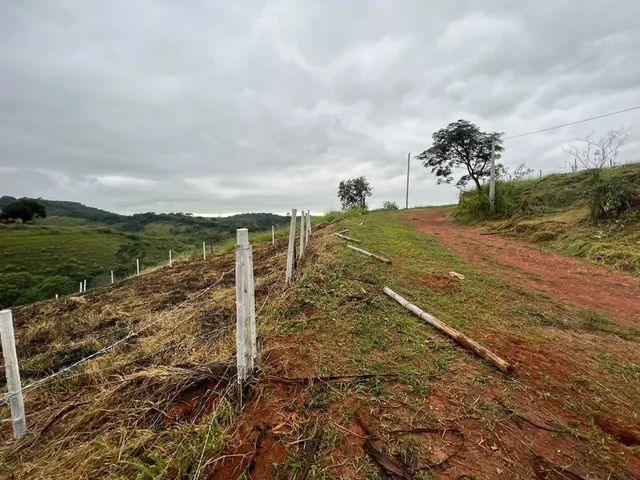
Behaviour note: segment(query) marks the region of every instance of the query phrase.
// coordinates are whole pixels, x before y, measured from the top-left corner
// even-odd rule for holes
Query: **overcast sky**
[[[52,1],[0,0],[0,194],[71,200],[121,213],[185,211],[208,214],[253,211],[283,212],[295,206],[319,213],[340,206],[335,194],[340,179],[366,174],[374,187],[373,208],[390,199],[403,205],[407,151],[416,154],[429,147],[432,132],[459,118],[471,120],[484,130],[499,130],[511,135],[640,105],[640,6],[637,0],[598,2],[573,1],[501,2],[317,0],[263,1]],[[638,161],[640,152],[640,109],[586,124],[507,141],[503,162],[514,167],[522,163],[545,172],[568,170],[562,146],[578,136],[622,126],[633,127],[619,160]],[[413,159],[410,205],[452,203],[458,194],[454,186],[438,185],[428,170]]]

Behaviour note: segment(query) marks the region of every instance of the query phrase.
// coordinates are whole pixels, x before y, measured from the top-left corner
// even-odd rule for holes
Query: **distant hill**
[[[286,217],[269,213],[251,213],[241,214],[225,217],[204,217],[194,216],[188,213],[155,213],[151,212],[129,215],[123,215],[84,205],[78,202],[51,200],[39,198],[29,198],[45,205],[48,217],[65,217],[85,220],[92,223],[99,223],[113,226],[123,231],[136,232],[144,232],[146,226],[159,222],[171,222],[174,226],[191,227],[186,230],[196,230],[200,227],[213,228],[221,232],[232,233],[235,229],[244,227],[254,230],[261,230],[269,228],[274,224],[279,224],[285,221]],[[17,200],[14,196],[1,196],[0,201],[0,209]],[[183,227],[181,231],[185,231]]]

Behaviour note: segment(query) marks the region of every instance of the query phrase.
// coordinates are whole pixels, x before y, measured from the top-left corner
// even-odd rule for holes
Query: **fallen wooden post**
[[[361,241],[347,236],[340,233],[334,233],[333,235],[339,238],[349,241],[357,243],[361,243]]]
[[[345,233],[349,231],[348,227],[347,229],[340,230],[340,231],[334,233],[341,234]]]
[[[441,322],[434,317],[408,301],[396,293],[388,287],[384,287],[384,292],[389,296],[395,300],[402,306],[422,319],[426,322],[454,339],[455,341],[471,350],[481,357],[489,361],[499,368],[502,372],[509,373],[512,371],[512,365],[499,357],[484,347],[460,332],[452,328]]]
[[[376,258],[376,259],[386,263],[391,263],[391,261],[385,258],[359,248],[351,245],[347,245],[347,247],[352,249],[360,253],[370,257]]]

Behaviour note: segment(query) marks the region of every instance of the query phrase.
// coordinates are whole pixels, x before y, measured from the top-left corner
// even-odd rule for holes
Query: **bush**
[[[494,217],[510,216],[516,213],[525,213],[530,209],[525,201],[519,200],[515,190],[514,182],[496,182],[495,201],[495,211],[492,215],[489,208],[489,186],[484,184],[480,191],[474,190],[461,193],[457,207],[454,211],[454,216],[462,218],[475,219],[484,219]]]
[[[383,204],[382,208],[386,210],[398,210],[399,208],[397,203],[396,202],[388,201],[384,201]]]
[[[22,293],[19,298],[15,301],[15,305],[19,305],[54,298],[56,294],[65,295],[73,292],[77,289],[77,285],[75,281],[68,277],[59,275],[45,278],[43,281],[27,290]]]
[[[8,308],[15,304],[19,297],[27,291],[35,286],[41,281],[42,277],[37,276],[24,272],[15,272],[13,273],[6,273],[0,274],[0,308]]]
[[[612,219],[617,217],[635,204],[640,203],[640,189],[637,185],[621,181],[621,179],[607,174],[601,170],[594,170],[589,187],[587,189],[587,196],[591,217],[595,219]]]

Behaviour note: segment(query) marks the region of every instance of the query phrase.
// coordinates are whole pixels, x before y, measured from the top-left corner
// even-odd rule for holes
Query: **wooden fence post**
[[[11,310],[0,310],[0,332],[5,373],[7,385],[7,396],[9,401],[11,413],[14,439],[18,439],[25,435],[26,431],[26,423],[21,384],[15,342],[12,314]]]
[[[286,274],[285,279],[286,283],[290,283],[292,279],[293,269],[295,250],[295,240],[296,220],[297,210],[293,207],[291,214],[289,237],[287,257]]]
[[[301,211],[300,237],[299,244],[299,259],[303,258],[305,243],[305,215],[306,215],[304,211]]]

